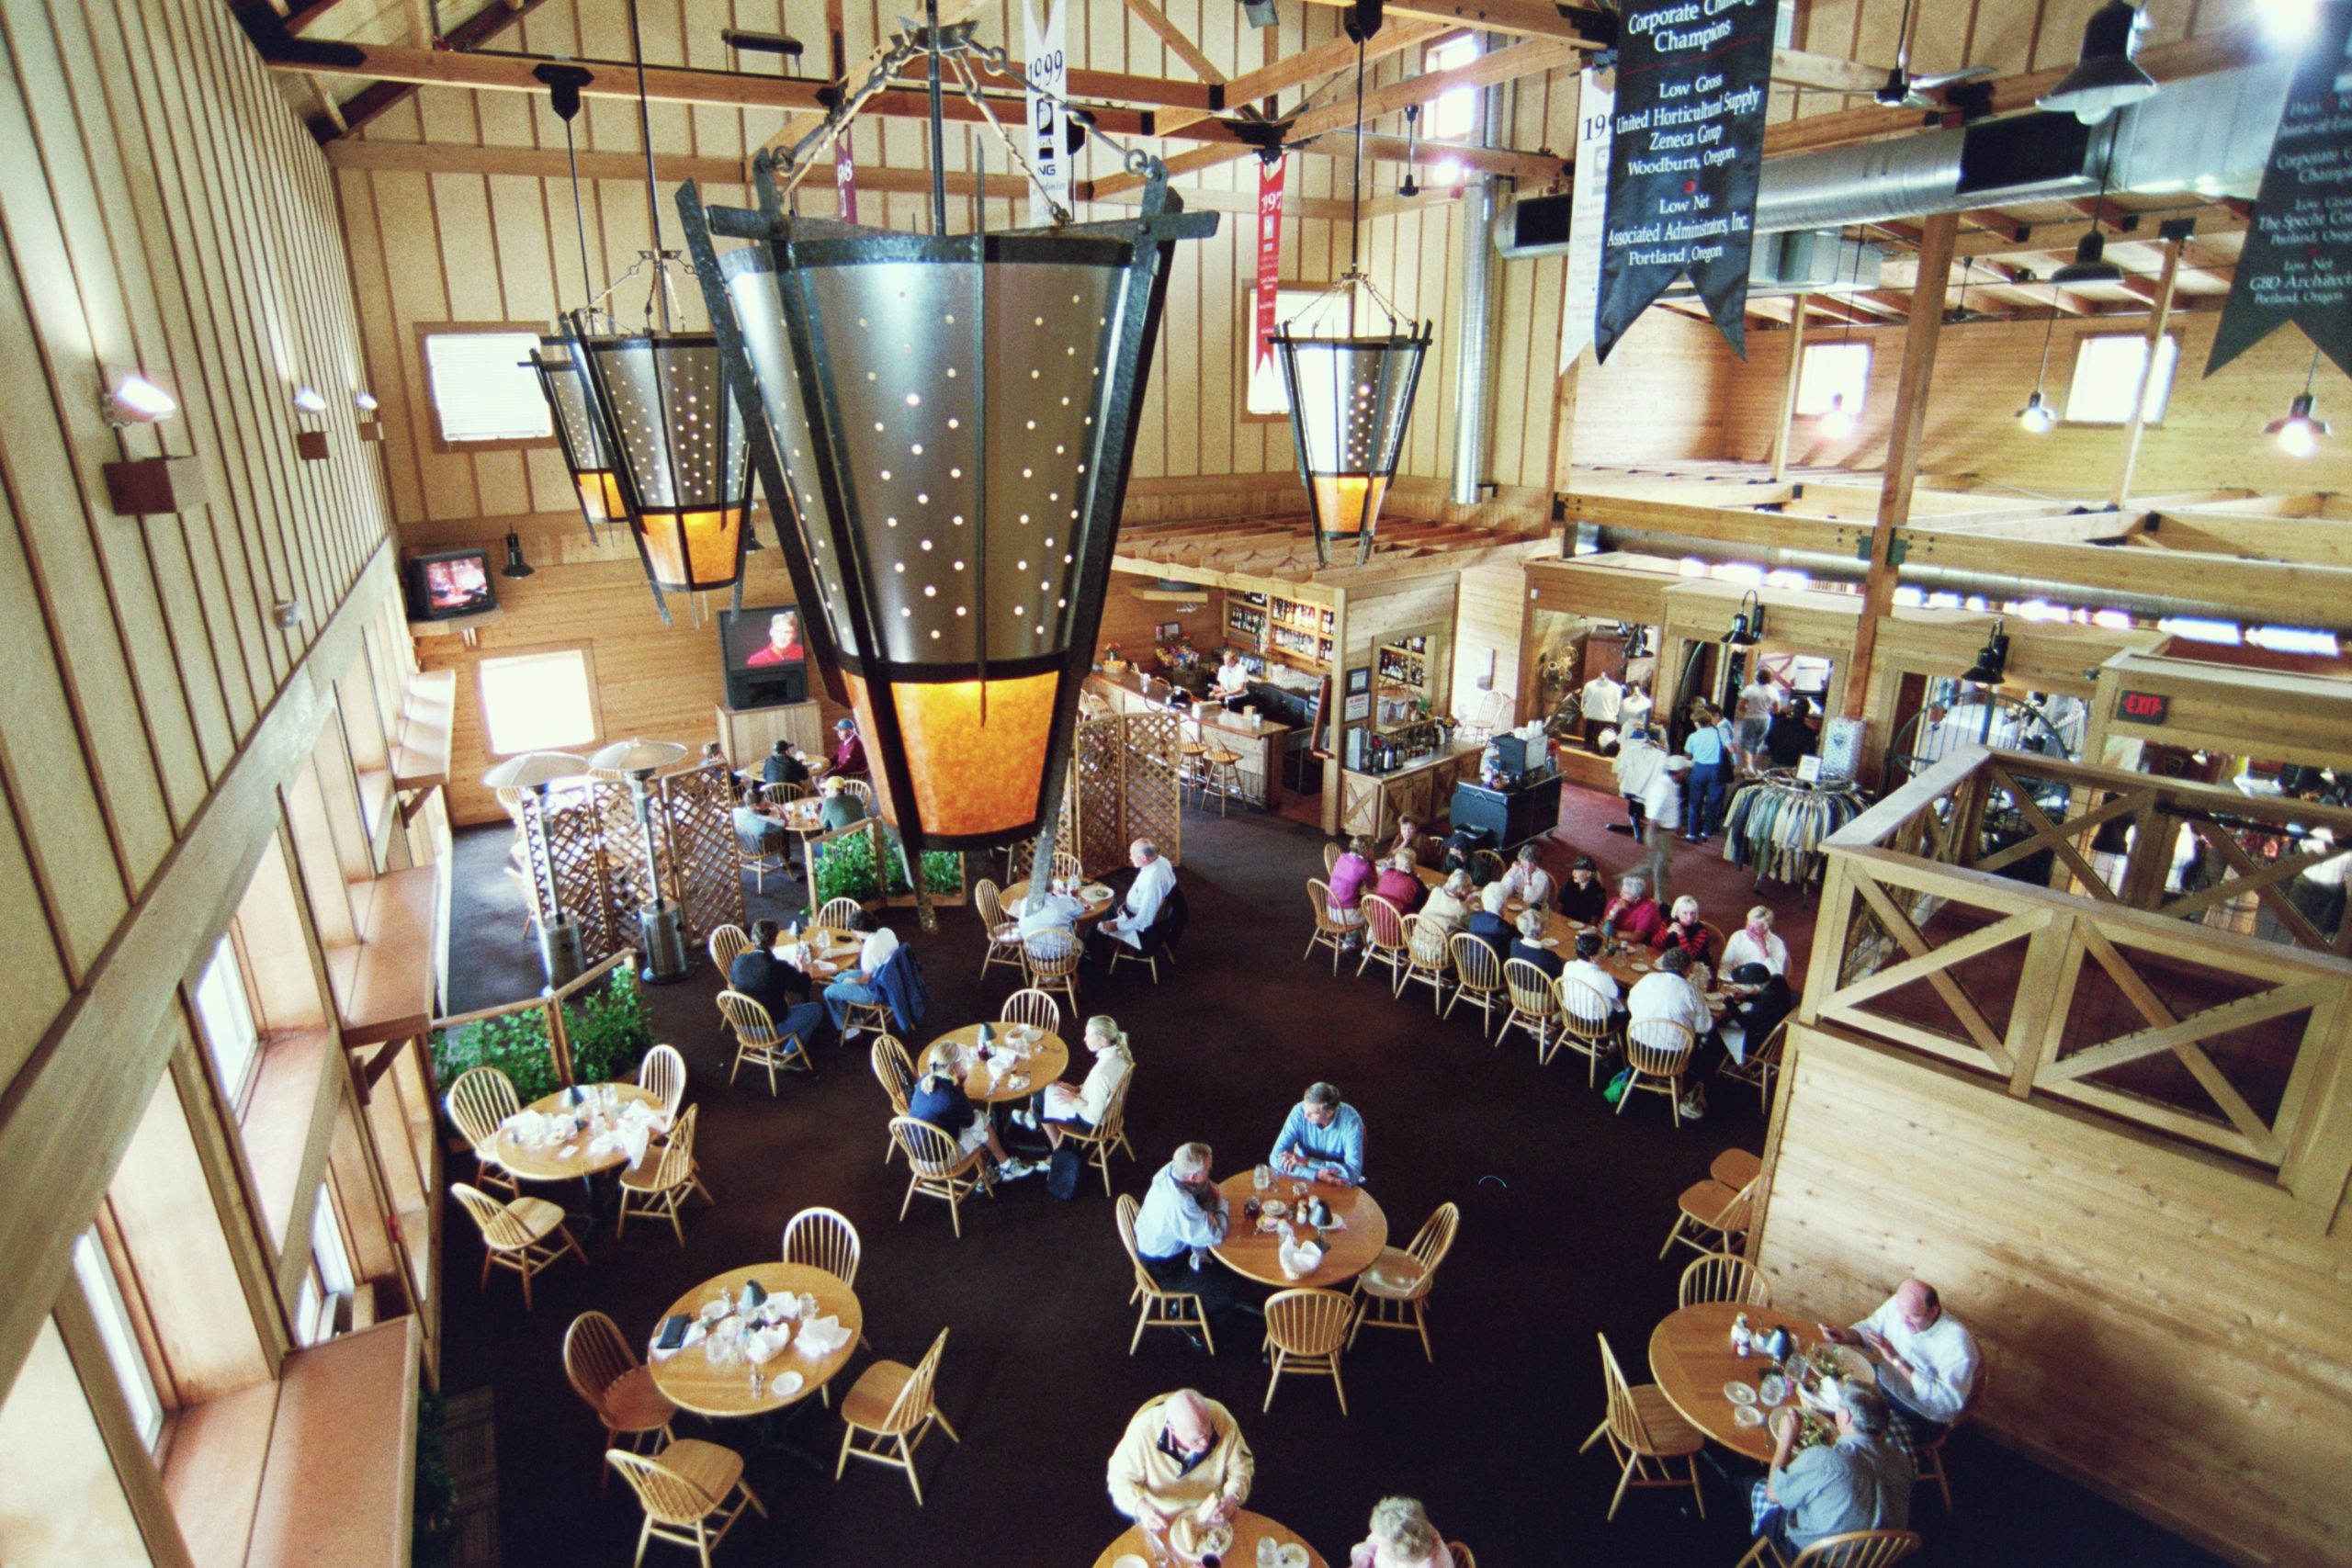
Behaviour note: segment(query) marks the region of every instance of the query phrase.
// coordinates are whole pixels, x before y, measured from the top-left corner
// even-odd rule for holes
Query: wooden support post
[[[1918,254],[1917,274],[1905,335],[1881,493],[1871,540],[1869,573],[1842,705],[1845,717],[1862,718],[1879,624],[1890,612],[1897,576],[1892,549],[1895,529],[1907,523],[1918,462],[1918,449],[1941,326],[1957,227],[1957,214],[1932,215],[1924,222]]]
[[[2162,265],[2153,299],[2145,334],[2147,351],[2125,426],[2118,472],[2109,497],[2110,504],[2120,509],[2129,494],[2143,437],[2145,403],[2155,371],[2157,354],[2168,326],[2186,236],[2166,241]]]
[[[1321,805],[1323,829],[1328,835],[1340,836],[1344,820],[1346,703],[1345,676],[1349,656],[1348,592],[1338,589],[1333,596],[1332,652],[1329,665],[1329,719],[1328,729],[1331,756],[1324,764],[1324,788]]]
[[[1776,482],[1785,478],[1789,443],[1804,352],[1808,315],[1808,296],[1801,293],[1794,297],[1789,343],[1789,358],[1770,455],[1770,475]]]

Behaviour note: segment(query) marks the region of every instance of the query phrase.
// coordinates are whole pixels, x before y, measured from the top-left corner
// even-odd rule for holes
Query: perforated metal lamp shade
[[[1138,220],[978,235],[926,236],[718,208],[704,211],[691,186],[678,198],[710,307],[747,407],[756,408],[753,451],[800,594],[820,610],[808,629],[820,659],[836,665],[876,765],[883,808],[912,846],[990,847],[1036,828],[1053,799],[1099,622],[1142,393],[1175,239],[1213,232],[1215,214],[1183,214],[1159,186]],[[718,254],[712,233],[759,242]]]
[[[593,406],[649,581],[660,595],[733,587],[740,582],[752,474],[745,428],[724,380],[718,341],[713,334],[675,333],[591,336],[575,314],[571,357],[586,368]]]
[[[1286,326],[1269,335],[1284,378],[1298,468],[1306,485],[1319,560],[1330,542],[1353,543],[1359,561],[1368,558],[1380,510],[1397,465],[1423,360],[1431,337],[1426,322],[1408,333],[1332,337],[1294,334]]]
[[[592,388],[566,337],[545,335],[530,361],[548,403],[561,454],[573,480],[583,520],[593,539],[600,526],[617,527],[628,524],[628,507],[605,449]]]

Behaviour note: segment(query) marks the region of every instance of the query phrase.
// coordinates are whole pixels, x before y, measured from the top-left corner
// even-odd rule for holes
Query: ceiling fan
[[[1913,0],[1905,0],[1896,62],[1883,84],[1868,93],[1876,103],[1886,107],[1936,111],[1947,107],[1934,96],[1954,85],[1983,80],[1996,74],[1994,66],[1970,65],[1956,71],[1914,76],[1909,70],[1908,59],[1913,17]],[[1849,90],[1844,96],[1862,96],[1862,89]]]

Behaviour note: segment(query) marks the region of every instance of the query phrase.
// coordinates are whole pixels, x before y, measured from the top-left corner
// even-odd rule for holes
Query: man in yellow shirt
[[[1108,1485],[1115,1507],[1140,1526],[1147,1536],[1188,1556],[1204,1533],[1230,1520],[1248,1497],[1254,1473],[1254,1458],[1228,1409],[1187,1388],[1147,1402],[1130,1421],[1109,1462]]]

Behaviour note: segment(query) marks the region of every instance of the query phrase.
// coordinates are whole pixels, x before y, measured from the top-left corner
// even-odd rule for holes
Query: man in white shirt
[[[1782,692],[1770,670],[1758,667],[1750,682],[1740,689],[1736,703],[1737,749],[1744,770],[1758,771],[1758,759],[1770,721],[1782,705]]]
[[[1982,1357],[1971,1333],[1942,1309],[1935,1287],[1917,1279],[1906,1279],[1880,1308],[1848,1330],[1818,1324],[1822,1338],[1836,1343],[1863,1345],[1877,1357],[1879,1383],[1922,1440],[1958,1419],[1973,1391]]]
[[[1653,972],[1635,983],[1626,997],[1629,1032],[1648,1021],[1671,1021],[1690,1031],[1694,1045],[1683,1075],[1684,1093],[1680,1113],[1687,1120],[1703,1115],[1704,1102],[1699,1088],[1713,1057],[1709,1048],[1721,1049],[1714,1038],[1715,1019],[1703,996],[1689,980],[1689,953],[1678,948],[1664,953]]]
[[[1597,931],[1589,930],[1578,933],[1575,941],[1575,957],[1563,966],[1560,980],[1586,987],[1605,1002],[1610,1014],[1622,1018],[1626,1012],[1618,981],[1596,961],[1601,950],[1603,941]]]
[[[1159,918],[1164,902],[1176,885],[1173,867],[1148,840],[1137,839],[1131,846],[1131,863],[1137,868],[1137,875],[1126,895],[1121,913],[1103,919],[1097,928],[1102,935],[1140,952],[1143,936]]]
[[[1666,753],[1650,741],[1647,729],[1628,726],[1613,767],[1620,794],[1625,800],[1630,829],[1611,823],[1611,832],[1627,832],[1638,839],[1642,834],[1645,813],[1645,798],[1657,774],[1663,771]]]
[[[856,967],[839,976],[824,989],[824,1003],[835,1031],[843,1031],[849,1006],[854,1003],[871,1003],[885,1000],[877,980],[882,968],[899,948],[899,940],[888,927],[880,926],[864,937]],[[842,1038],[851,1038],[855,1032],[849,1032]]]

